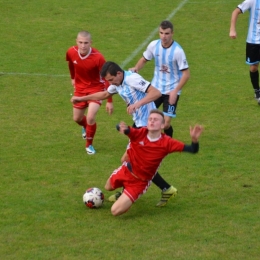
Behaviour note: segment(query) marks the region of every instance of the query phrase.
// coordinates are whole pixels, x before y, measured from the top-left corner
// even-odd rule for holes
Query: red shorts
[[[115,189],[122,187],[124,187],[124,191],[123,192],[129,197],[132,202],[135,202],[140,196],[146,192],[151,183],[151,181],[144,181],[134,176],[129,170],[126,165],[126,163],[122,163],[124,164],[121,166],[112,173],[110,177],[110,182],[111,186]]]
[[[73,105],[74,108],[80,109],[84,109],[88,107],[90,102],[91,103],[96,103],[100,105],[102,104],[102,100],[91,100],[89,101],[81,102],[74,104]],[[76,96],[80,97],[96,93],[98,92],[95,90],[92,91],[89,91],[84,93],[74,92],[74,96]]]

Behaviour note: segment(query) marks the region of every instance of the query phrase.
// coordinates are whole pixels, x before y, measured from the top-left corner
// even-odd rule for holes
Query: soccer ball
[[[83,196],[83,201],[87,207],[92,208],[97,208],[101,207],[104,201],[104,195],[100,189],[95,187],[87,189]]]

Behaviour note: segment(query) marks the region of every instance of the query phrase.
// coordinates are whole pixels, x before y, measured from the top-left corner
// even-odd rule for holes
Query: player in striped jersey
[[[260,106],[260,101],[259,78],[259,73],[258,68],[260,60],[260,0],[246,0],[238,5],[236,9],[232,12],[230,30],[229,36],[233,39],[237,38],[236,28],[236,24],[238,15],[243,13],[248,10],[250,13],[247,38],[246,41],[246,62],[250,67],[249,72],[250,70],[250,75],[251,83],[253,87],[255,94],[255,98]]]
[[[165,117],[165,126],[164,131],[167,135],[172,137],[173,133],[173,129],[171,125],[171,119],[176,117],[176,110],[181,90],[188,80],[189,80],[190,74],[188,63],[183,49],[177,42],[173,40],[173,33],[174,35],[173,24],[169,21],[162,21],[159,28],[159,33],[160,39],[152,41],[144,52],[143,55],[133,68],[129,69],[136,72],[141,70],[148,61],[154,59],[155,64],[154,71],[154,75],[151,83],[162,93],[162,96],[155,101],[156,107],[163,105],[163,110]]]
[[[140,75],[136,73],[129,71],[125,71],[120,68],[120,66],[113,62],[109,61],[103,65],[101,72],[101,77],[108,81],[110,84],[106,91],[104,91],[81,97],[72,96],[71,102],[75,104],[79,102],[85,102],[91,100],[103,100],[109,98],[115,94],[119,94],[126,103],[127,105],[127,113],[132,115],[134,123],[134,127],[142,127],[147,125],[149,115],[151,110],[156,107],[153,101],[159,98],[161,95],[160,91],[153,86]],[[162,196],[160,201],[156,206],[164,206],[171,197],[177,195],[177,189],[172,186],[163,179],[159,173],[154,176],[153,181],[162,191]],[[115,201],[122,193],[118,193],[111,196],[110,201]],[[128,160],[126,151],[121,160],[123,162]]]

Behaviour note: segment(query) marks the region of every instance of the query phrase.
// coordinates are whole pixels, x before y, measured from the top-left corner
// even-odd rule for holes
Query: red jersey
[[[149,130],[145,127],[138,129],[131,127],[129,135],[130,141],[127,151],[130,161],[132,169],[133,174],[142,180],[151,180],[154,176],[158,169],[164,157],[170,153],[177,152],[182,152],[185,144],[166,135],[162,133],[159,139],[154,141],[148,139],[147,135]]]
[[[105,81],[101,79],[100,72],[102,67],[105,62],[103,55],[97,50],[93,48],[90,48],[90,53],[85,56],[80,55],[78,51],[78,46],[74,46],[69,48],[66,54],[66,59],[69,63],[69,67],[71,78],[75,80],[75,92],[83,94],[88,93],[90,89],[95,92],[103,91],[106,89],[105,85]]]

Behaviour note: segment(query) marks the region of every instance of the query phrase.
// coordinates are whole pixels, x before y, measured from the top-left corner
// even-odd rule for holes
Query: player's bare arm
[[[177,86],[174,90],[170,92],[169,97],[169,102],[170,104],[174,104],[176,101],[178,92],[182,89],[189,79],[190,77],[190,70],[188,69],[186,69],[182,71],[182,76],[180,80],[178,85]]]
[[[75,104],[75,103],[87,101],[92,100],[103,100],[108,98],[112,96],[114,94],[110,94],[110,93],[106,91],[101,91],[103,92],[99,92],[89,95],[80,97],[74,96],[71,98],[71,102]]]
[[[193,143],[198,143],[198,140],[200,136],[204,129],[203,128],[201,125],[196,125],[193,127],[190,126],[190,135]]]
[[[144,98],[137,102],[128,106],[127,108],[127,112],[128,114],[132,114],[135,110],[146,104],[151,102],[157,99],[162,95],[161,92],[151,85],[150,85],[148,89],[147,90],[147,94]]]
[[[107,102],[106,105],[106,112],[110,115],[113,113],[114,109],[113,103],[111,102]]]
[[[137,72],[143,68],[147,61],[144,57],[141,57],[139,61],[136,63],[135,67],[131,68],[129,68],[130,71]]]
[[[235,39],[237,38],[236,28],[236,24],[237,20],[239,14],[241,14],[241,10],[238,8],[236,8],[232,13],[230,27],[230,32],[229,34],[230,38]]]

